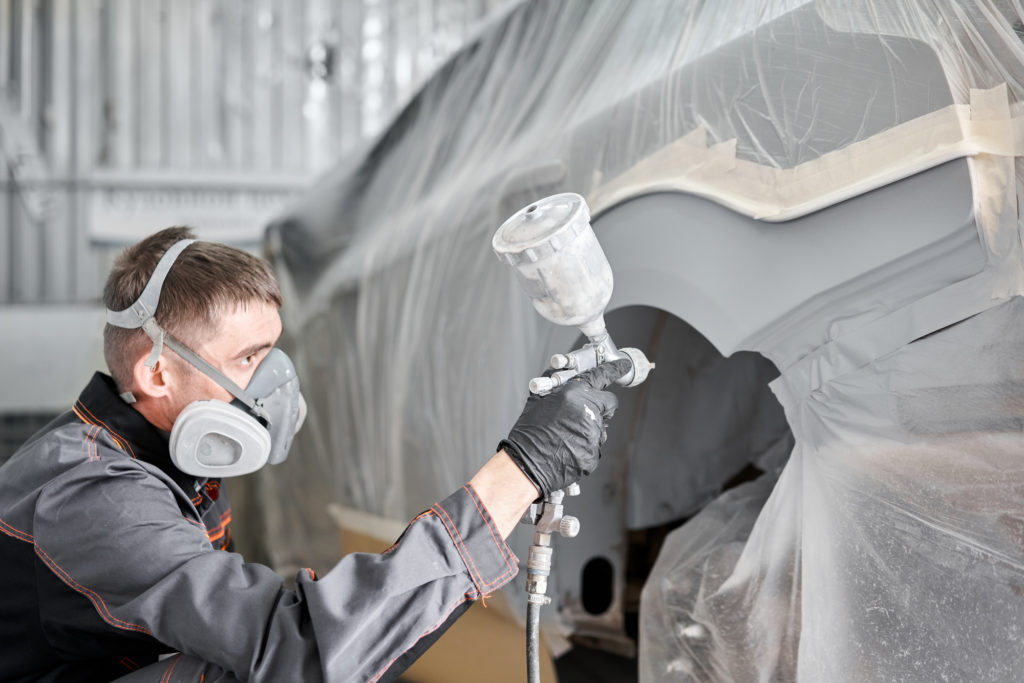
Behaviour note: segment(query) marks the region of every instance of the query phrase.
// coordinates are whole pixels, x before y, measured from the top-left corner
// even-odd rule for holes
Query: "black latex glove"
[[[597,465],[606,422],[613,416],[618,404],[616,395],[603,390],[631,369],[630,361],[622,359],[600,365],[576,377],[544,396],[530,394],[521,415],[509,434],[499,445],[536,486],[542,495],[561,489],[591,473]]]

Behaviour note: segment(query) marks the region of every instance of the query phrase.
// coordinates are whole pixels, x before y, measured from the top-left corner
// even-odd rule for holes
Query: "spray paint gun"
[[[625,358],[633,366],[617,383],[628,388],[641,384],[654,366],[639,349],[630,348],[618,349],[607,332],[603,314],[613,292],[613,277],[611,268],[591,226],[588,206],[580,194],[564,193],[542,199],[520,210],[504,222],[493,237],[492,246],[500,261],[511,266],[535,308],[544,318],[556,324],[579,327],[589,341],[581,348],[551,357],[552,374],[532,379],[529,384],[531,393],[546,394],[575,376],[602,363]],[[530,507],[522,522],[536,526],[528,557],[527,660],[529,683],[539,683],[539,607],[551,601],[546,593],[552,558],[551,535],[556,532],[565,537],[575,537],[581,526],[576,518],[564,514],[563,498],[580,494],[578,483],[562,491],[555,491]]]

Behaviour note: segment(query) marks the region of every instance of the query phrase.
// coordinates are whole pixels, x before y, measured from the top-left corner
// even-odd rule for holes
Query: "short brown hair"
[[[223,244],[199,241],[192,244],[180,254],[165,279],[155,317],[161,327],[187,345],[199,344],[215,333],[221,314],[252,302],[270,302],[280,308],[282,304],[280,288],[267,262],[244,251]],[[103,296],[105,306],[114,312],[126,309],[139,297],[165,251],[181,239],[195,239],[194,233],[188,227],[172,227],[160,231],[124,250],[117,258],[106,281]],[[104,354],[110,372],[121,391],[130,391],[134,364],[153,344],[142,329],[126,329],[107,324],[104,330]]]

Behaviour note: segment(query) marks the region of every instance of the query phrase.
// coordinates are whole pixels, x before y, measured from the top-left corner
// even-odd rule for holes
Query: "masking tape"
[[[774,222],[794,219],[957,158],[985,153],[1000,156],[1024,156],[1024,116],[1010,118],[1005,84],[986,90],[971,90],[971,104],[950,105],[794,167],[780,169],[735,157],[736,140],[707,146],[705,129],[700,127],[635,164],[629,170],[588,193],[587,200],[593,216],[632,197],[659,191],[678,191],[703,196],[756,219]],[[1001,101],[1005,115],[998,113]]]

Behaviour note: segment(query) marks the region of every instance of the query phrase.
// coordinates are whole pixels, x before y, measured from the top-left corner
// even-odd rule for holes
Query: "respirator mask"
[[[165,345],[232,395],[234,399],[229,403],[217,400],[194,401],[185,407],[175,421],[170,434],[169,449],[172,461],[177,468],[188,474],[199,477],[218,478],[248,474],[269,463],[276,464],[285,461],[294,436],[304,421],[306,409],[293,363],[286,353],[276,348],[272,349],[259,365],[245,388],[241,388],[213,366],[160,327],[154,317],[166,275],[182,251],[196,240],[186,239],[175,243],[165,252],[139,298],[124,311],[106,311],[107,323],[129,329],[141,328],[153,340],[153,348],[145,364],[151,368],[155,367]],[[122,398],[131,404],[136,399],[127,391]]]

